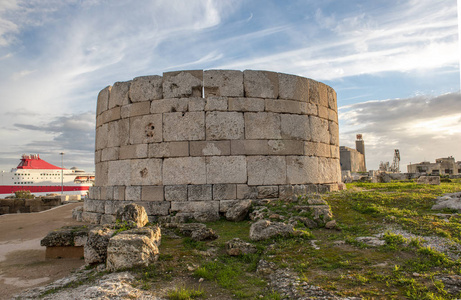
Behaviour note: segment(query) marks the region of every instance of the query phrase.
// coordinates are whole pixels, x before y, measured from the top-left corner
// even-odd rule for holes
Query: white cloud
[[[461,148],[456,145],[456,141],[461,141],[461,93],[452,93],[433,97],[421,96],[405,99],[395,99],[376,101],[372,101],[340,107],[339,111],[340,125],[340,138],[341,144],[349,147],[353,145],[356,133],[362,133],[366,144],[367,168],[372,169],[377,169],[380,161],[391,161],[394,149],[399,149],[402,157],[401,171],[406,171],[405,165],[411,162],[415,163],[425,160],[434,160],[441,157],[454,156],[457,160],[461,160]]]

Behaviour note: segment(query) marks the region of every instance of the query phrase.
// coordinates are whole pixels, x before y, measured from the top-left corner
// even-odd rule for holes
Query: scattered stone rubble
[[[420,176],[417,180],[416,182],[419,184],[425,184],[436,185],[440,185],[441,181],[439,176]]]
[[[14,297],[14,299],[33,299],[56,300],[91,299],[130,299],[155,300],[160,299],[143,290],[133,287],[136,280],[134,276],[128,272],[116,273],[107,274],[93,282],[82,285],[75,288],[65,288],[72,284],[76,284],[85,279],[95,271],[82,269],[70,276],[56,281],[46,286],[28,290]],[[46,293],[55,290],[59,291],[46,295]]]
[[[271,291],[278,292],[283,299],[294,299],[298,300],[317,299],[340,300],[357,300],[362,298],[354,297],[340,297],[335,295],[316,286],[310,285],[306,282],[301,280],[296,274],[295,272],[287,268],[278,270],[274,264],[261,259],[257,268],[257,273],[269,279],[269,286],[268,290]]]
[[[452,209],[455,210],[461,211],[461,192],[456,192],[458,193],[453,193],[445,194],[441,196],[436,198],[436,204],[432,206],[432,210]]]

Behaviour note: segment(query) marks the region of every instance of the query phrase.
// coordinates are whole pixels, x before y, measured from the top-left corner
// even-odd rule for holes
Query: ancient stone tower
[[[336,190],[340,181],[338,127],[336,93],[332,88],[320,82],[298,76],[265,71],[203,70],[165,72],[162,76],[149,76],[139,77],[127,82],[118,82],[103,89],[98,95],[97,112],[95,161],[96,165],[96,182],[84,206],[84,217],[94,223],[113,221],[117,209],[127,203],[134,202],[144,206],[151,217],[173,214],[189,215],[202,210],[224,212],[238,201],[245,199],[288,197],[299,194]]]

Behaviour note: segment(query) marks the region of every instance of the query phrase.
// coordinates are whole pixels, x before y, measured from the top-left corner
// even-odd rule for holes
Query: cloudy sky
[[[274,0],[155,0],[151,1],[107,0],[0,0],[0,171],[16,166],[22,153],[38,153],[51,163],[60,165],[60,152],[65,152],[65,167],[77,166],[93,171],[95,112],[97,93],[106,86],[142,75],[160,75],[166,71],[186,69],[260,69],[295,74],[319,80],[333,87],[338,93],[341,145],[353,147],[356,133],[362,133],[366,144],[368,169],[377,169],[380,161],[391,161],[395,147],[401,151],[403,170],[406,164],[450,156],[461,161],[461,112],[459,24],[456,0],[323,0],[278,1]]]

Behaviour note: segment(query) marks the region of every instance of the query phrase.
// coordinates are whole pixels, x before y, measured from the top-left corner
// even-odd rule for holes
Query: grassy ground
[[[455,299],[461,296],[449,294],[443,283],[435,278],[441,274],[461,275],[461,262],[458,258],[461,235],[461,215],[453,211],[431,211],[435,198],[445,193],[461,191],[461,180],[449,181],[438,186],[420,185],[411,182],[373,183],[355,183],[347,185],[347,191],[335,192],[323,196],[330,206],[339,229],[328,230],[324,228],[308,230],[300,221],[296,227],[296,234],[288,238],[281,238],[255,243],[259,251],[255,254],[231,257],[225,253],[225,243],[236,236],[248,242],[251,220],[235,223],[223,220],[206,224],[219,234],[219,239],[209,242],[195,242],[188,238],[163,235],[159,261],[147,268],[134,270],[139,274],[138,287],[155,292],[163,290],[162,296],[172,299],[283,299],[277,292],[271,291],[265,278],[255,272],[261,258],[281,268],[288,268],[296,272],[302,281],[343,296],[354,296],[366,299]],[[267,205],[274,219],[286,220],[293,215],[293,203],[274,201]],[[355,238],[378,235],[387,242],[379,247],[368,247]],[[440,248],[427,247],[428,240],[444,246]]]

